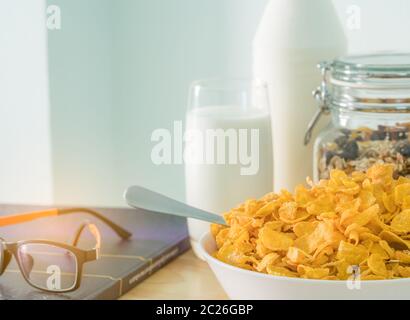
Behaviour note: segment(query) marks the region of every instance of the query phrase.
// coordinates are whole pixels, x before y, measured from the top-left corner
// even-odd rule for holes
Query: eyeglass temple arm
[[[58,209],[58,215],[63,215],[77,213],[84,212],[82,213],[87,213],[97,218],[106,224],[114,231],[118,234],[117,235],[124,239],[129,239],[132,235],[132,233],[131,233],[111,220],[107,218],[103,215],[91,209],[85,208],[69,208],[67,209]]]
[[[98,229],[94,224],[88,222],[84,222],[78,229],[75,235],[72,245],[76,247],[77,247],[79,241],[83,232],[87,227],[93,236],[96,242],[96,244],[93,250],[87,252],[87,261],[91,261],[95,260],[99,258],[99,253],[101,246],[101,237],[100,233]]]
[[[133,234],[129,232],[109,219],[97,212],[93,210],[85,208],[77,208],[59,209],[55,209],[51,209],[38,211],[19,214],[7,216],[0,216],[0,227],[5,226],[17,224],[31,221],[37,219],[47,217],[78,213],[87,213],[97,218],[106,224],[123,239],[129,239]]]

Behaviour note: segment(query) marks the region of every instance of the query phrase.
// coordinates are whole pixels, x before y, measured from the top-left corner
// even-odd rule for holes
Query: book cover
[[[124,241],[120,238],[108,227],[96,218],[84,213],[40,219],[27,223],[0,228],[0,237],[9,242],[23,240],[46,239],[70,244],[78,227],[85,221],[90,221],[96,225],[100,231],[102,240],[100,260],[89,262],[84,265],[81,287],[74,292],[59,294],[51,294],[37,290],[26,283],[16,263],[13,258],[5,273],[0,278],[0,299],[48,299],[52,300],[91,299],[116,299],[127,292],[154,272],[179,255],[189,249],[189,240],[185,219],[176,217],[150,213],[145,211],[133,209],[93,208],[134,234],[132,238]],[[0,210],[0,215],[7,215],[43,209],[43,207],[1,205]],[[79,248],[91,249],[94,244],[91,236],[84,235],[79,244]]]

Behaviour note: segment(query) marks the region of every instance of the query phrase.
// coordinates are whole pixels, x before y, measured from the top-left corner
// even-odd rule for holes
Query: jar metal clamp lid
[[[319,109],[310,123],[307,130],[304,141],[306,146],[311,140],[313,130],[322,115],[329,113],[331,109],[340,109],[364,112],[391,112],[410,113],[410,53],[378,53],[380,54],[348,56],[337,59],[333,61],[320,63],[318,66],[321,71],[323,76],[322,83],[319,88],[312,93],[319,105]]]

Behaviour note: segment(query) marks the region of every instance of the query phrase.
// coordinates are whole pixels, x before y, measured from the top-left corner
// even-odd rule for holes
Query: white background
[[[47,47],[45,30],[44,26],[45,8],[43,1],[11,0],[0,0],[0,202],[4,203],[29,202],[49,202],[53,200],[51,162],[47,68]]]
[[[252,38],[266,0],[49,0],[48,4],[58,4],[62,10],[62,30],[48,32],[49,50],[44,18],[46,4],[41,0],[0,0],[0,202],[28,203],[67,203],[113,205],[123,205],[122,192],[127,185],[137,183],[181,199],[184,195],[183,166],[156,167],[151,163],[150,154],[153,145],[150,140],[151,132],[160,127],[171,128],[173,121],[184,118],[189,83],[194,79],[218,76],[245,76],[250,74]],[[351,53],[385,50],[410,50],[410,18],[410,2],[406,0],[334,0],[341,21],[345,27],[349,17],[347,9],[355,4],[361,8],[361,30],[346,30]],[[48,84],[48,64],[50,71],[50,91]]]

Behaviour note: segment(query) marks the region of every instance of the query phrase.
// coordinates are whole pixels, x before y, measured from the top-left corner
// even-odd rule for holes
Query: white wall
[[[115,106],[113,99],[113,78],[112,13],[112,0],[53,0],[48,2],[59,6],[62,14],[61,30],[49,30],[50,99],[51,103],[50,117],[52,152],[53,163],[51,168],[54,187],[54,202],[58,204],[111,205],[121,202],[121,193],[116,195],[117,171],[121,165],[114,162],[115,153],[114,146],[113,133]]]
[[[151,132],[160,127],[171,128],[173,120],[184,120],[189,83],[196,79],[219,76],[241,76],[250,74],[251,39],[265,0],[250,2],[246,0],[171,0],[120,0],[49,0],[49,4],[57,4],[62,8],[62,30],[49,32],[53,174],[55,189],[54,201],[60,204],[77,203],[87,205],[125,205],[122,196],[124,189],[131,184],[140,184],[180,199],[184,199],[183,166],[156,167],[151,161]]]
[[[45,20],[45,6],[43,0],[0,0],[0,167],[0,203],[50,203],[53,197],[52,190],[49,115],[47,68],[47,50]]]
[[[410,51],[410,43],[408,35],[410,34],[410,21],[409,17],[410,11],[410,1],[406,0],[333,0],[338,10],[342,22],[345,28],[349,41],[349,49],[351,53],[358,53],[380,51]],[[352,6],[356,6],[360,8],[361,16],[361,28],[357,30],[348,29],[349,10]]]
[[[184,197],[183,166],[157,167],[150,162],[151,132],[159,127],[171,128],[173,121],[184,118],[189,83],[195,79],[223,75],[246,76],[250,70],[252,36],[267,0],[48,0],[48,4],[58,4],[62,10],[62,31],[49,31],[49,52],[51,100],[50,112],[47,98],[46,59],[44,28],[41,23],[45,10],[43,0],[0,0],[0,35],[1,39],[0,62],[0,156],[0,202],[46,202],[112,205],[123,205],[122,190],[131,183],[144,185],[180,199]],[[346,27],[348,15],[346,9],[353,4],[361,7],[361,30],[346,30],[350,41],[350,51],[354,53],[378,50],[410,50],[410,43],[406,38],[410,30],[410,0],[334,0],[342,22]]]
[[[115,190],[115,194],[121,195],[123,189],[132,184],[141,184],[179,199],[184,199],[184,173],[182,165],[168,166],[155,166],[150,160],[152,144],[150,140],[151,133],[158,128],[172,129],[173,121],[184,120],[187,106],[188,87],[193,80],[221,76],[246,76],[250,75],[251,44],[257,21],[265,2],[260,0],[205,0],[174,0],[170,1],[156,0],[143,1],[121,0],[114,8],[115,19],[114,27],[114,106],[113,104],[117,163],[116,174],[119,189]]]

